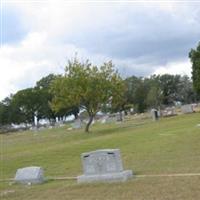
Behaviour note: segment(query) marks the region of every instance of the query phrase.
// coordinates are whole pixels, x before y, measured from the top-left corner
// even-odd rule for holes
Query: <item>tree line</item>
[[[144,112],[150,108],[160,108],[173,105],[180,101],[183,104],[196,102],[200,100],[200,42],[196,49],[192,49],[189,54],[192,64],[192,80],[187,76],[165,74],[163,75],[153,75],[149,77],[140,77],[132,76],[122,79],[111,61],[98,66],[93,65],[88,60],[85,62],[80,62],[76,57],[72,60],[68,61],[64,74],[50,74],[37,81],[34,87],[21,90],[16,93],[11,95],[0,102],[0,125],[15,123],[16,124],[25,123],[34,124],[34,118],[36,115],[38,120],[43,119],[49,119],[52,123],[55,122],[56,117],[61,117],[73,114],[77,119],[79,111],[83,109],[88,113],[89,119],[85,131],[89,132],[89,127],[98,111],[109,112],[119,112],[123,111],[127,112],[130,108],[134,108],[135,112]]]

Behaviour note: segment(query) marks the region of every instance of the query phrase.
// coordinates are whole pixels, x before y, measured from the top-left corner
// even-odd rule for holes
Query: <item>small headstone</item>
[[[123,117],[122,112],[118,113],[117,113],[116,117],[116,121],[118,122],[121,121],[119,122],[123,121]]]
[[[181,111],[183,114],[192,113],[194,112],[192,104],[187,104],[182,106],[181,107]]]
[[[86,182],[107,181],[105,182],[118,181],[125,181],[129,178],[132,177],[132,170],[125,170],[124,172],[120,155],[120,150],[118,149],[102,149],[104,150],[99,150],[82,154],[81,159],[82,157],[82,162],[84,175],[78,176],[78,183]]]
[[[36,114],[34,117],[34,124],[37,128],[38,122],[38,120]]]
[[[35,126],[31,126],[33,127],[30,127],[30,130],[37,132],[38,130],[39,129]]]
[[[134,113],[134,108],[131,108],[130,110],[130,114],[133,115]]]
[[[46,128],[42,126],[37,129],[40,131],[45,129]]]
[[[80,129],[82,126],[82,122],[79,118],[75,120],[72,126],[74,129]]]
[[[105,124],[107,120],[109,117],[110,116],[105,115],[107,116],[103,116],[100,120],[101,123],[104,124]]]
[[[168,108],[164,108],[166,109],[162,111],[162,116],[164,117],[168,117],[177,115],[175,107],[166,107]]]
[[[116,121],[115,117],[109,116],[111,117],[106,118],[106,123],[112,123]]]
[[[155,121],[159,119],[159,114],[157,110],[156,109],[152,109],[151,111],[151,115],[153,119],[153,121]]]
[[[43,173],[43,169],[41,167],[31,166],[32,167],[27,167],[18,169],[15,176],[15,181],[23,184],[35,184],[42,183],[44,180]]]

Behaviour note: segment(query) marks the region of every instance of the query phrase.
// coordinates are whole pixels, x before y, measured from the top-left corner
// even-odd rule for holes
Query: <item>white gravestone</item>
[[[118,113],[116,115],[116,120],[117,122],[122,121],[123,121],[123,116],[122,112]]]
[[[190,104],[185,105],[181,106],[181,111],[183,114],[192,113],[193,113],[193,106]]]
[[[15,176],[15,181],[20,183],[27,184],[35,184],[42,183],[44,180],[43,173],[43,169],[41,167],[31,166],[32,167],[27,167],[18,169]]]
[[[72,126],[74,129],[78,129],[82,128],[82,122],[79,118],[75,120]]]
[[[106,119],[106,123],[112,123],[116,121],[115,117],[109,117]]]
[[[105,124],[107,120],[109,117],[110,116],[105,116],[101,118],[101,123],[104,124]]]
[[[164,117],[168,117],[177,115],[175,107],[168,107],[163,111],[162,112],[162,116]]]
[[[34,116],[34,124],[37,128],[38,122],[37,116]]]
[[[125,170],[124,172],[120,155],[120,150],[118,149],[102,149],[104,150],[99,150],[91,152],[81,154],[84,175],[78,176],[78,183],[89,182],[104,181],[108,182],[117,181],[125,181],[129,178],[132,177],[132,170]]]
[[[151,111],[151,115],[153,119],[153,121],[155,121],[159,119],[159,114],[157,110],[156,109],[152,109]]]

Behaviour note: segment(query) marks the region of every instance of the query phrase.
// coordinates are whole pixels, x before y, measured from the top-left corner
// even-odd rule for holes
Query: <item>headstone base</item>
[[[99,175],[82,175],[77,177],[78,183],[82,183],[99,182],[122,182],[126,181],[133,176],[133,174],[132,170],[127,170],[120,172],[116,173],[112,173]]]

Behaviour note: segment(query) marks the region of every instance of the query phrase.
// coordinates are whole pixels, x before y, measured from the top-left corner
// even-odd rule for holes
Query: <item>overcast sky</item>
[[[0,100],[20,89],[34,86],[36,81],[50,73],[63,73],[67,60],[73,58],[76,52],[78,53],[78,58],[83,61],[88,59],[93,63],[98,65],[106,61],[112,60],[116,67],[124,77],[133,75],[140,76],[148,76],[155,73],[161,73],[182,74],[191,75],[191,65],[188,57],[188,53],[191,48],[195,48],[200,40],[200,2],[182,1],[125,1],[121,3],[118,1],[86,1],[39,0],[35,1],[27,0],[1,0],[1,24],[0,75]]]

